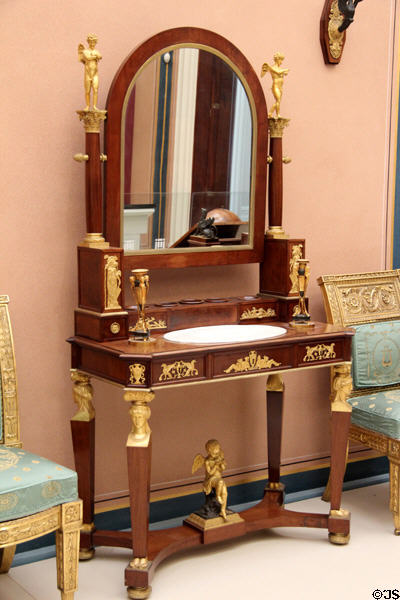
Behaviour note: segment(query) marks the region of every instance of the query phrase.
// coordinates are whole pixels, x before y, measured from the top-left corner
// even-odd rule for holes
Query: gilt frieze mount
[[[271,368],[280,366],[282,364],[265,355],[263,356],[259,355],[255,350],[251,350],[247,356],[241,357],[239,358],[226,369],[223,372],[229,374],[233,372],[236,373],[240,373],[252,371],[258,371]]]
[[[243,311],[240,317],[240,321],[244,320],[261,319],[271,317],[277,317],[275,309],[270,308],[266,309],[262,308],[263,307],[257,308],[255,306],[250,309]]]
[[[315,346],[306,346],[306,353],[303,359],[303,362],[312,362],[330,359],[336,358],[335,345],[334,343],[327,345],[323,344],[319,344]]]
[[[197,376],[199,373],[196,367],[196,362],[198,362],[194,359],[190,361],[186,361],[180,360],[169,364],[165,363],[161,364],[162,372],[159,377],[159,381],[163,381],[181,379]]]

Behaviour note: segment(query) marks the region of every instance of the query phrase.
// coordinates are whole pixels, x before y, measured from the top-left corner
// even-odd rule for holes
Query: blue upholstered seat
[[[400,439],[400,389],[381,391],[371,394],[352,397],[348,400],[352,407],[352,423],[361,427],[381,433],[395,439]]]
[[[34,454],[14,447],[0,446],[0,522],[27,516],[66,502],[78,500],[77,483],[77,476],[74,471]]]

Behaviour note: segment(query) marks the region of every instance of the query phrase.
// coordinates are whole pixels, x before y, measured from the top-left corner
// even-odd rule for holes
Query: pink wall
[[[355,24],[350,28],[341,65],[333,67],[324,65],[319,43],[319,20],[324,0],[306,0],[307,9],[300,0],[255,0],[233,3],[227,0],[149,2],[145,0],[84,3],[73,0],[66,2],[18,0],[1,5],[2,105],[0,127],[2,133],[0,235],[0,293],[9,293],[16,345],[22,432],[27,448],[73,466],[68,420],[74,411],[69,374],[69,349],[64,340],[73,333],[73,311],[77,301],[76,246],[84,237],[84,167],[72,160],[73,154],[84,151],[83,129],[74,111],[84,107],[83,69],[77,58],[77,47],[91,31],[98,35],[101,54],[99,106],[104,106],[109,85],[120,63],[135,45],[164,28],[192,25],[213,30],[230,39],[248,58],[256,70],[278,50],[286,54],[285,64],[290,68],[281,109],[291,122],[284,139],[285,153],[294,159],[285,169],[284,227],[294,237],[305,237],[312,273],[310,292],[313,319],[323,319],[322,301],[315,280],[320,274],[382,269],[385,265],[389,141],[392,76],[392,54],[395,0],[370,0],[358,6]],[[220,438],[231,468],[240,473],[265,463],[264,409],[264,378],[233,384],[215,384],[159,392],[153,404],[154,459],[153,482],[159,484],[188,478],[191,460],[210,436]],[[316,370],[312,376],[288,374],[284,456],[289,463],[311,458],[318,460],[328,454],[328,372]],[[127,488],[123,451],[129,427],[127,408],[119,391],[96,381],[98,497],[113,497]],[[150,301],[199,295],[198,280],[203,281],[202,296],[232,295],[257,292],[257,266],[241,266],[189,269],[184,273],[153,271]],[[264,78],[267,100],[271,104],[270,85]]]

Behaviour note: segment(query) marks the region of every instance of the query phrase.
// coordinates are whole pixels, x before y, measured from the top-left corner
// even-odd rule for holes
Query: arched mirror
[[[105,235],[109,242],[124,249],[126,266],[170,267],[255,262],[262,260],[266,193],[267,113],[264,97],[257,76],[245,57],[229,42],[215,33],[195,28],[179,28],[160,33],[139,46],[124,62],[112,83],[107,102],[108,115],[105,132],[106,152],[108,156],[106,166]]]

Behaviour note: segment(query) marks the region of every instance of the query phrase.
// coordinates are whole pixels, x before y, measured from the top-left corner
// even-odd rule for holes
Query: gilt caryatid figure
[[[84,81],[86,106],[84,110],[89,112],[90,108],[90,97],[92,91],[93,97],[93,110],[97,111],[98,89],[99,82],[98,75],[98,62],[102,57],[98,50],[95,49],[98,39],[96,35],[90,34],[87,38],[89,48],[85,48],[83,44],[79,44],[78,49],[78,60],[84,64]]]
[[[272,79],[272,92],[275,99],[275,103],[269,113],[268,117],[273,117],[274,110],[276,113],[276,118],[280,118],[280,108],[284,78],[289,73],[289,69],[280,68],[285,56],[278,52],[273,56],[274,63],[272,66],[267,63],[262,64],[261,77],[263,77],[268,71],[271,75]]]

